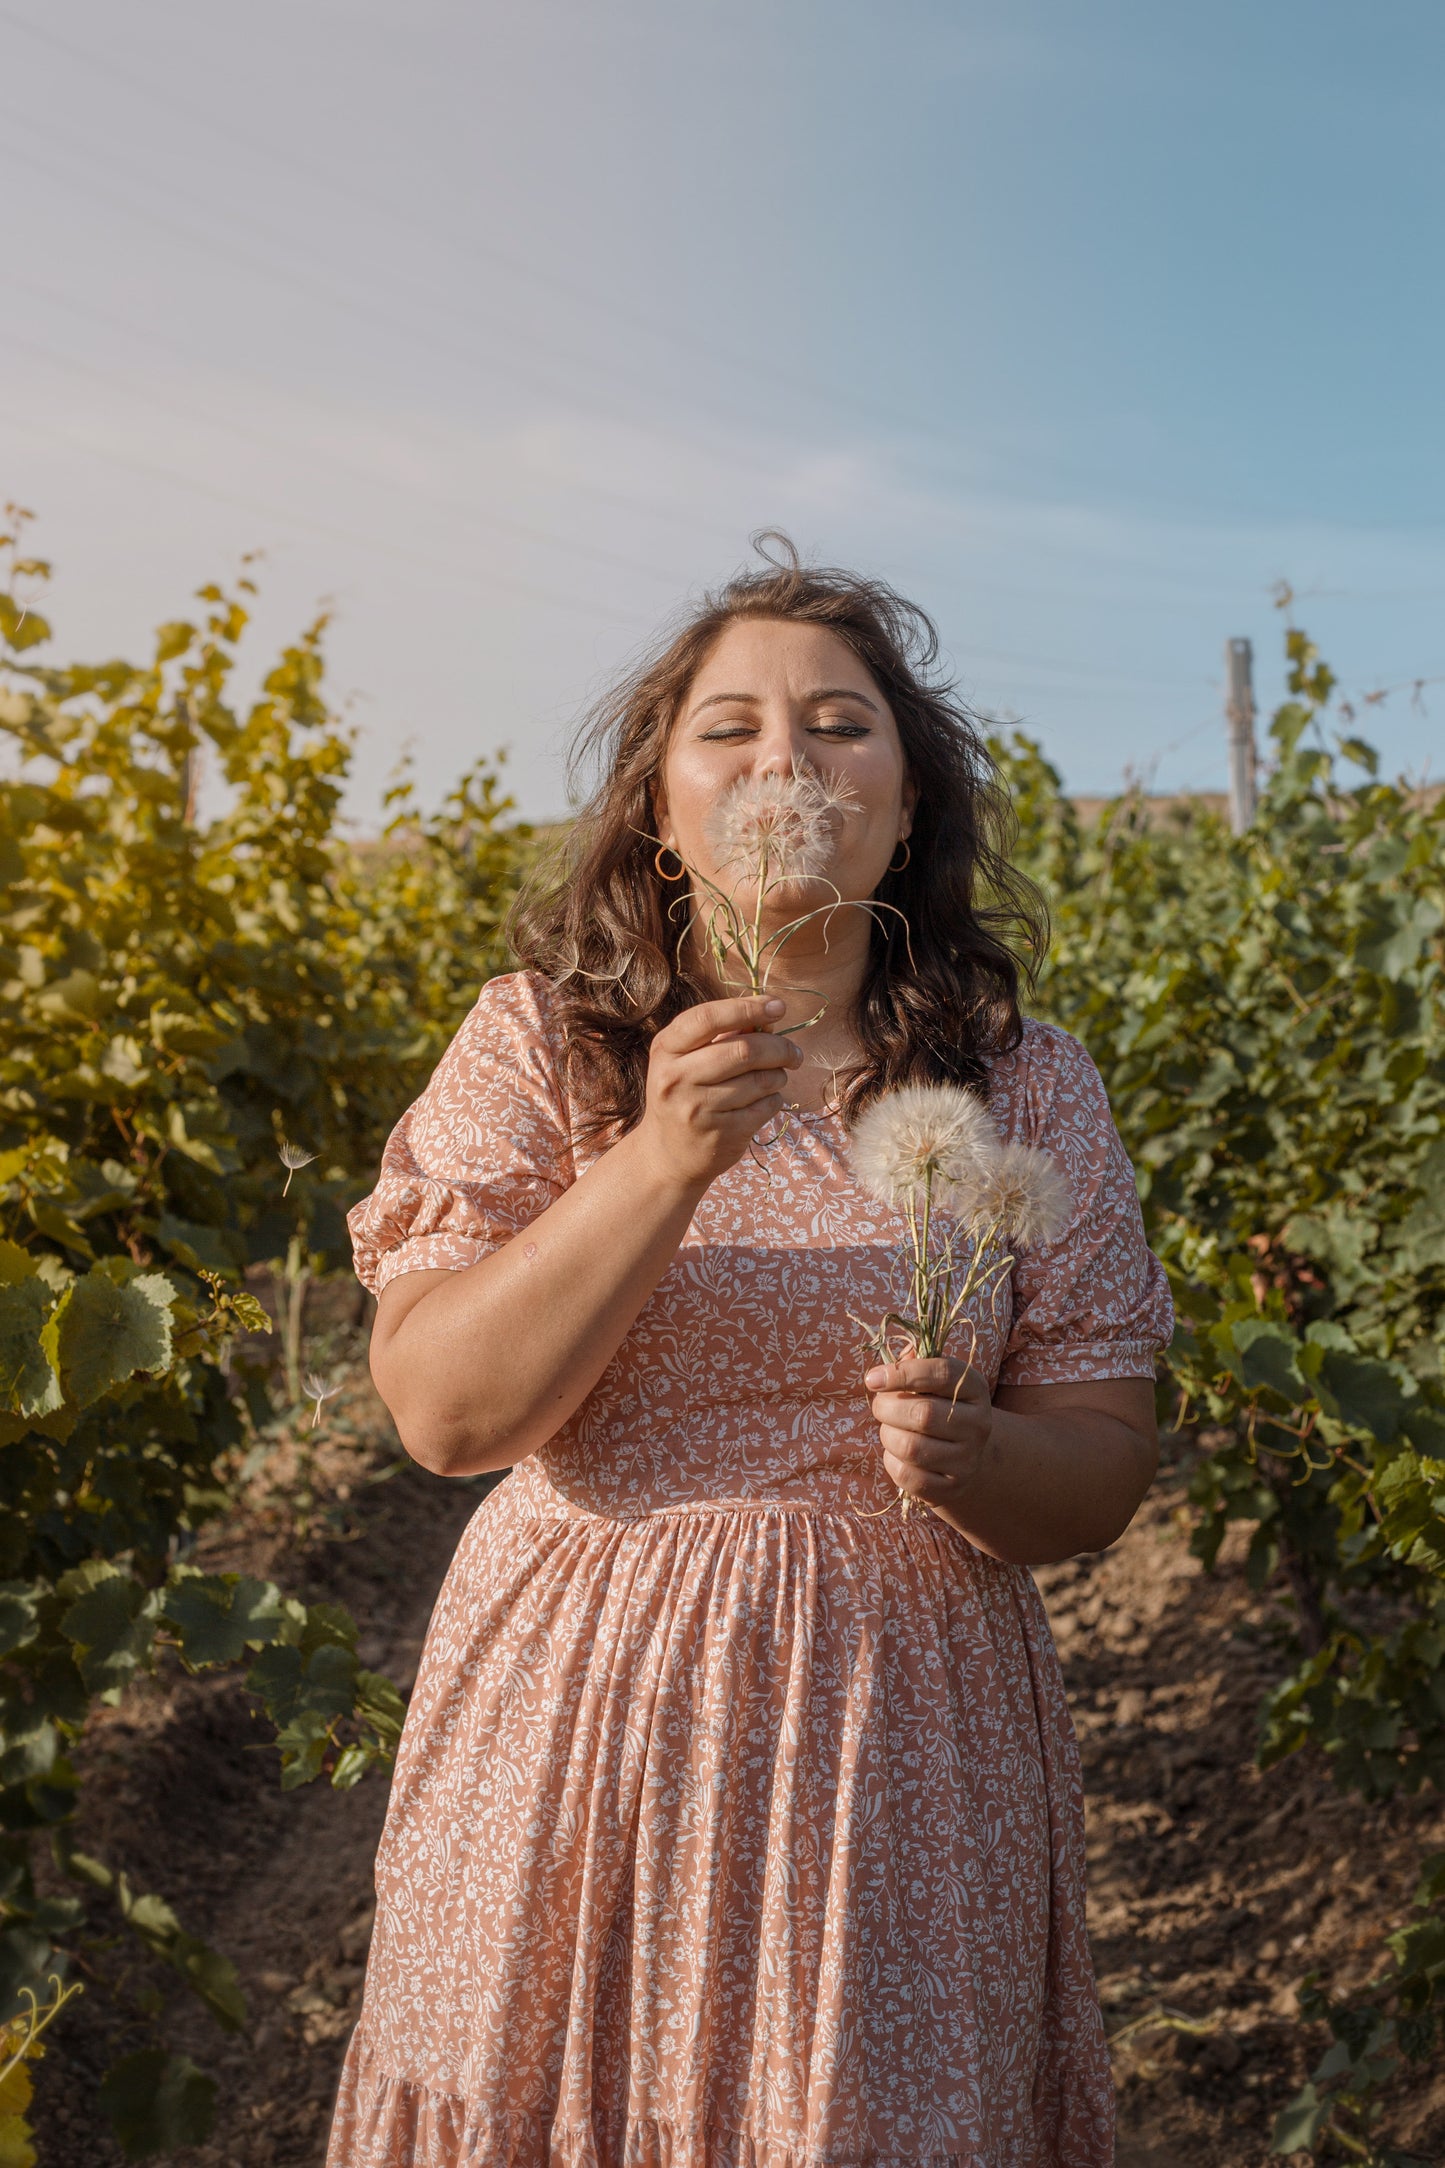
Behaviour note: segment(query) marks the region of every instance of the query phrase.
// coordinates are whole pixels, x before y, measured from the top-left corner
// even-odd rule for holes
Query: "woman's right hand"
[[[740,1158],[755,1133],[784,1107],[788,1072],[802,1064],[802,1050],[773,1028],[785,1012],[785,1003],[776,997],[750,996],[706,1002],[687,1009],[655,1036],[650,1049],[645,1114],[635,1133],[636,1149],[646,1152],[666,1183],[700,1192]]]

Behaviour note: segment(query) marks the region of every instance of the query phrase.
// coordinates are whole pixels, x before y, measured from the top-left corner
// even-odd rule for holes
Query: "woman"
[[[1170,1307],[1096,1070],[1065,1033],[1021,1018],[1009,924],[1039,925],[1036,901],[999,855],[1004,813],[979,736],[935,673],[929,621],[878,583],[772,562],[725,587],[598,717],[603,782],[572,834],[566,871],[518,915],[519,972],[491,982],[388,1146],[377,1188],[351,1215],[359,1274],[379,1295],[371,1367],[409,1453],[441,1474],[514,1470],[477,1510],[440,1594],[412,1699],[377,1865],[378,1911],[365,1994],[333,2125],[330,2168],[810,2167],[1102,2168],[1112,2157],[1112,2091],[1085,1934],[1080,1775],[1059,1670],[1028,1565],[1105,1547],[1128,1525],[1156,1467],[1152,1378]],[[901,1221],[852,1180],[847,1122],[885,1089],[921,1081],[985,1093],[997,1129],[1052,1153],[1073,1201],[1064,1235],[1016,1264],[1005,1297],[978,1320],[974,1357],[861,1366],[859,1326],[897,1307]],[[767,895],[765,926],[840,897],[784,946],[764,997],[730,991],[684,928],[705,884],[736,885],[709,838],[719,798],[742,778],[810,773],[845,797],[826,883]]]

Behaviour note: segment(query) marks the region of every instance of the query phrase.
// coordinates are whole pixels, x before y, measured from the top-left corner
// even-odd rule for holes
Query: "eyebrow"
[[[810,704],[819,704],[827,700],[846,699],[857,702],[876,714],[881,712],[875,702],[861,692],[848,688],[836,687],[817,690],[805,696]],[[762,704],[758,696],[741,692],[723,692],[703,698],[692,712],[699,713],[704,709],[716,704],[756,706]]]

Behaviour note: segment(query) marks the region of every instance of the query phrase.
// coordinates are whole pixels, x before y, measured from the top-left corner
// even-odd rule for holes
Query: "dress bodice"
[[[792,1115],[774,1142],[755,1146],[707,1190],[676,1257],[576,1415],[512,1475],[517,1500],[542,1513],[633,1517],[699,1502],[885,1506],[894,1498],[861,1382],[870,1330],[904,1299],[903,1221],[854,1182],[839,1115]],[[376,1189],[350,1215],[360,1277],[375,1289],[408,1268],[469,1265],[520,1231],[606,1148],[577,1149],[551,1026],[551,993],[534,974],[490,981],[422,1096],[392,1132]],[[1030,1021],[1019,1049],[991,1065],[990,1107],[1001,1134],[1052,1150],[1069,1181],[1074,1210],[1060,1241],[1017,1262],[992,1299],[958,1333],[953,1351],[970,1356],[990,1384],[1153,1375],[1155,1351],[1170,1329],[1167,1285],[1144,1240],[1134,1182],[1093,1063],[1067,1033]]]

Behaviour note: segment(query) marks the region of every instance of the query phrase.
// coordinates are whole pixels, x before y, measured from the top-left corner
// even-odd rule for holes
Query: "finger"
[[[886,1423],[901,1433],[924,1435],[956,1442],[976,1432],[979,1421],[979,1403],[955,1403],[947,1398],[882,1394],[871,1397],[871,1412],[880,1424]]]
[[[961,1471],[961,1456],[958,1442],[885,1422],[880,1425],[880,1439],[885,1450],[910,1465],[944,1476],[957,1477]]]
[[[716,1085],[703,1086],[700,1094],[703,1106],[711,1113],[739,1110],[756,1105],[765,1098],[782,1104],[788,1079],[779,1071],[754,1072]]]
[[[885,1470],[897,1489],[918,1500],[933,1504],[958,1505],[961,1495],[958,1483],[947,1474],[924,1465],[902,1453],[895,1453],[885,1445],[882,1456]]]
[[[670,1022],[658,1036],[658,1041],[677,1054],[694,1051],[722,1035],[770,1030],[785,1012],[786,1005],[780,998],[767,996],[746,996],[701,1003],[684,1011]]]
[[[688,1055],[688,1075],[704,1082],[720,1082],[750,1072],[790,1069],[801,1065],[802,1054],[792,1041],[775,1034],[755,1033],[716,1041]]]
[[[874,1364],[865,1374],[864,1385],[871,1392],[913,1392],[943,1397],[961,1402],[987,1398],[987,1385],[978,1372],[955,1358],[940,1356]]]

